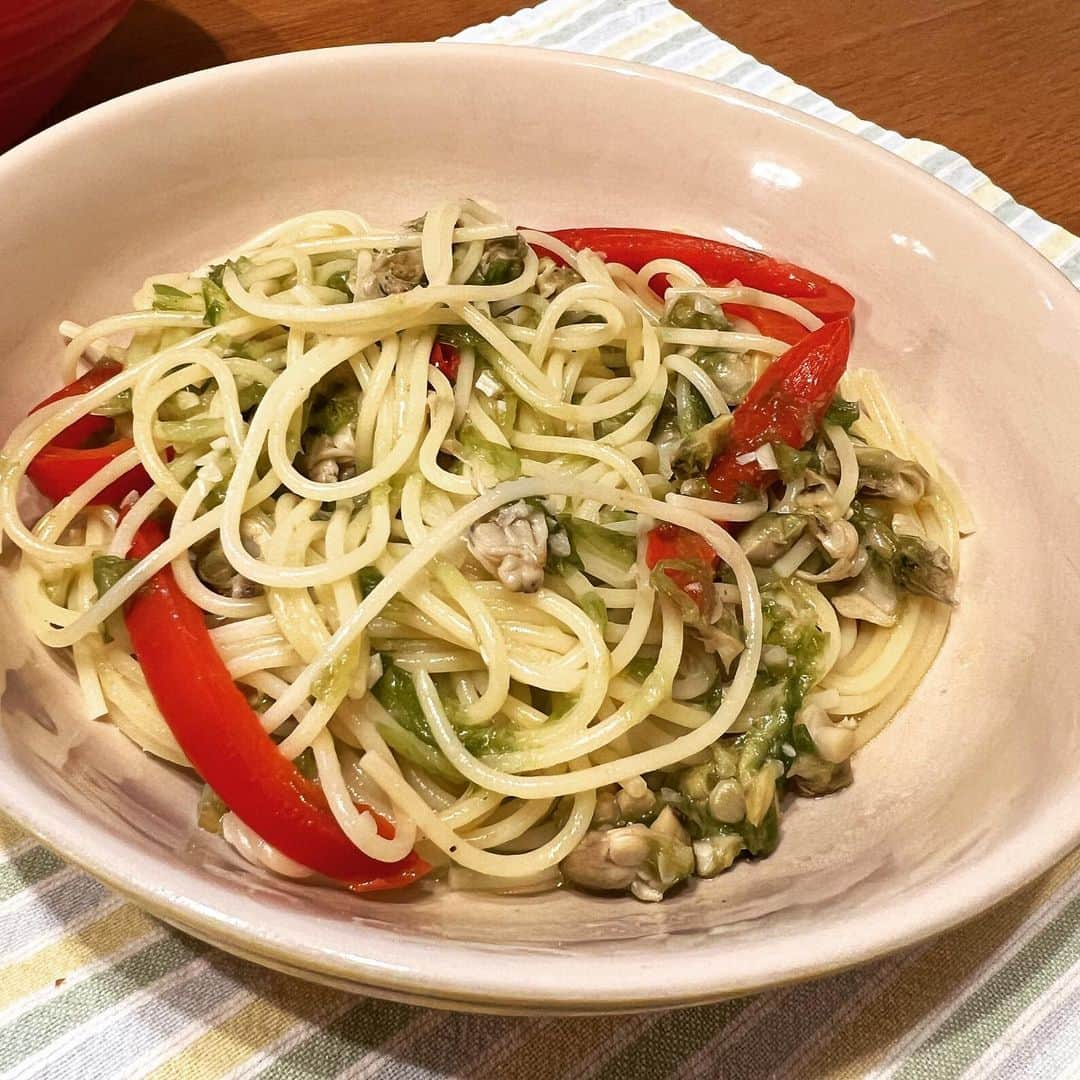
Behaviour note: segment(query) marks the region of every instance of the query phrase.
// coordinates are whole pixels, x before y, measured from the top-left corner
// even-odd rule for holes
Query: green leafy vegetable
[[[706,372],[718,388],[727,403],[732,406],[741,402],[755,380],[755,369],[751,361],[743,354],[727,350],[715,350],[699,349],[691,359]]]
[[[733,420],[732,415],[722,415],[704,425],[682,440],[676,448],[672,458],[672,470],[674,478],[678,481],[683,482],[702,476],[708,469],[716,455],[722,451],[726,443]]]
[[[712,747],[714,760],[682,770],[674,777],[678,790],[674,803],[695,837],[695,857],[709,875],[723,870],[743,849],[752,856],[763,857],[774,851],[779,839],[779,814],[777,798],[793,753],[792,742],[800,753],[815,753],[806,726],[793,724],[807,692],[817,678],[819,660],[825,646],[825,637],[816,627],[816,611],[803,585],[776,583],[762,587],[763,610],[766,617],[766,644],[783,646],[787,660],[778,668],[761,668],[743,714],[749,729],[733,740],[724,738]],[[721,704],[724,686],[720,677],[698,703],[713,711]]]
[[[567,531],[574,550],[578,555],[592,553],[623,570],[629,570],[636,560],[637,548],[637,540],[635,536],[622,532],[567,514],[561,514],[557,516],[558,523]]]
[[[93,415],[113,417],[132,413],[132,396],[130,388],[118,393],[114,398],[95,409]]]
[[[714,713],[721,705],[726,688],[726,677],[723,671],[719,671],[708,690],[693,701],[693,703],[699,705],[710,713]]]
[[[383,659],[383,674],[371,688],[371,693],[401,727],[429,746],[438,747],[418,699],[412,678],[384,654]]]
[[[860,404],[856,401],[848,401],[838,394],[833,399],[824,417],[824,425],[838,425],[848,431],[860,417]]]
[[[544,511],[548,530],[548,546],[546,566],[549,571],[564,575],[572,570],[583,570],[583,565],[579,556],[575,550],[570,533],[558,517],[549,513],[544,506],[542,500],[528,500],[531,504]]]
[[[220,285],[207,278],[203,281],[202,290],[205,311],[204,320],[209,326],[215,326],[220,322],[230,303],[228,296]]]
[[[638,682],[644,682],[655,667],[658,657],[638,654],[624,667],[624,674]]]
[[[462,778],[438,748],[430,745],[402,726],[392,718],[378,720],[376,724],[378,732],[392,750],[402,758],[432,774],[453,782],[460,782]]]
[[[515,427],[519,403],[518,397],[500,383],[500,391],[487,399],[487,411],[503,433],[509,438]]]
[[[190,294],[170,285],[158,283],[154,283],[152,287],[154,295],[152,306],[154,310],[175,311],[187,311],[194,310],[197,306],[197,299]]]
[[[595,423],[594,428],[595,435],[599,439],[605,438],[617,430],[629,421],[636,415],[637,409],[627,409],[613,417],[606,418]],[[672,424],[674,428],[677,423],[673,407],[672,412]]]
[[[680,434],[687,439],[710,422],[712,415],[704,399],[695,387],[686,378],[680,377],[676,381],[675,394],[677,422]]]
[[[730,331],[733,324],[728,320],[720,306],[710,299],[699,294],[690,294],[678,297],[668,309],[663,320],[665,325],[687,329]]]
[[[136,565],[136,561],[112,555],[94,556],[92,567],[93,579],[100,599],[110,589],[131,569]]]
[[[349,302],[354,301],[354,294],[348,283],[348,271],[342,270],[330,275],[326,282],[327,287],[343,292],[347,297]]]
[[[484,438],[473,424],[466,422],[462,427],[459,434],[461,458],[467,463],[478,486],[488,488],[504,481],[517,478],[521,475],[521,460],[516,451],[509,447],[503,447]]]
[[[252,382],[238,389],[238,403],[241,413],[246,413],[260,403],[268,388],[264,383]]]
[[[851,520],[872,556],[876,556],[888,569],[898,586],[914,594],[927,596],[940,602],[951,604],[955,602],[955,576],[947,553],[942,549],[918,537],[895,533],[889,521],[889,515],[878,507],[857,500],[852,503]]]
[[[382,573],[375,566],[368,566],[359,570],[356,575],[362,597],[366,598],[383,579]]]
[[[796,450],[784,443],[774,443],[773,450],[777,461],[780,478],[786,484],[795,482],[802,477],[813,461],[814,455],[811,450]]]
[[[442,756],[419,701],[412,678],[384,655],[383,662],[383,674],[370,691],[400,728],[428,747],[433,748]],[[465,748],[475,756],[508,751],[514,748],[512,732],[489,725],[479,726],[467,726],[455,724],[455,729]],[[447,768],[452,769],[447,761]]]
[[[661,462],[670,461],[682,439],[678,423],[678,415],[674,395],[670,393],[665,393],[650,432],[649,439],[657,448]],[[601,423],[595,426],[596,433],[603,438],[610,434]],[[630,415],[626,415],[621,422],[625,423]]]
[[[469,281],[475,284],[495,285],[504,284],[521,276],[524,270],[524,261],[528,250],[525,242],[518,234],[508,237],[502,237],[487,241],[477,267]]]
[[[335,435],[344,428],[353,424],[358,416],[359,407],[357,396],[342,394],[325,398],[312,409],[308,421],[308,426],[326,435]]]
[[[807,797],[816,797],[834,793],[852,784],[853,775],[849,759],[838,763],[827,762],[815,753],[800,752],[790,767],[788,774],[793,790],[798,794]]]
[[[657,561],[650,573],[650,581],[654,589],[673,603],[685,623],[700,628],[706,623],[714,608],[715,598],[712,569],[699,559],[685,559],[674,558]]]
[[[601,634],[605,633],[608,624],[607,609],[603,601],[595,591],[587,591],[578,598],[579,605],[598,627]]]
[[[766,857],[776,850],[779,842],[779,811],[775,801],[769,808],[761,822],[755,825],[744,819],[739,827],[747,852],[753,857]]]
[[[359,643],[354,643],[336,656],[328,663],[324,665],[312,684],[312,692],[318,700],[336,702],[344,698],[358,671],[360,655]]]
[[[786,513],[768,512],[750,522],[739,535],[738,541],[749,562],[756,566],[770,566],[791,548],[804,531],[807,521],[803,515]]]
[[[491,725],[461,726],[455,725],[455,730],[463,745],[473,756],[482,757],[489,754],[509,752],[516,748],[512,731]]]
[[[808,729],[805,724],[799,723],[793,726],[792,733],[791,742],[797,753],[804,754],[817,754],[817,747]]]
[[[488,342],[476,331],[471,326],[456,324],[455,325],[441,325],[437,334],[437,340],[453,346],[457,349],[471,348],[482,354],[486,350],[494,351]]]
[[[224,288],[223,279],[225,271],[230,268],[235,272],[241,284],[245,284],[244,279],[245,274],[253,265],[247,257],[241,256],[234,260],[229,258],[222,263],[213,265],[208,269],[207,279],[219,288]]]
[[[225,435],[225,423],[223,418],[211,417],[200,417],[194,419],[170,421],[158,421],[154,426],[154,436],[162,442],[172,446],[189,445],[205,442],[210,442]]]

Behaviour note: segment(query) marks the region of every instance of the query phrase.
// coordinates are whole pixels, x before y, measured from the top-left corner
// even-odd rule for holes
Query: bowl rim
[[[145,856],[133,856],[128,841],[103,825],[93,834],[93,849],[82,851],[66,825],[66,808],[60,796],[49,797],[17,770],[0,787],[0,808],[23,828],[70,861],[158,917],[212,943],[305,977],[333,981],[356,990],[444,1007],[502,1011],[585,1013],[628,1011],[700,1004],[835,972],[930,938],[1003,900],[1055,864],[1080,843],[1080,813],[1049,831],[1031,819],[977,864],[945,873],[914,895],[896,897],[887,914],[857,935],[846,929],[800,931],[797,950],[744,949],[740,971],[703,963],[674,965],[678,948],[657,949],[652,957],[630,950],[588,954],[589,985],[578,987],[584,955],[571,948],[528,951],[529,963],[491,963],[500,954],[526,959],[525,951],[470,942],[403,937],[390,930],[358,931],[366,954],[321,948],[298,935],[272,934],[228,909],[258,903],[179,859],[167,863],[171,886],[147,881]],[[844,129],[770,100],[701,78],[625,61],[543,48],[447,42],[339,46],[250,59],[195,72],[131,92],[62,121],[0,156],[0,185],[84,130],[97,130],[107,138],[109,124],[132,110],[154,107],[191,86],[224,87],[254,70],[300,71],[345,60],[362,63],[371,58],[440,55],[461,60],[481,53],[521,67],[527,62],[549,66],[554,74],[565,69],[594,69],[611,76],[651,80],[807,129],[854,157],[898,170],[929,196],[944,201],[973,228],[985,230],[1080,326],[1080,294],[1060,270],[988,211],[908,161]],[[695,958],[703,960],[708,946],[688,934]],[[1080,788],[1072,794],[1080,810]]]

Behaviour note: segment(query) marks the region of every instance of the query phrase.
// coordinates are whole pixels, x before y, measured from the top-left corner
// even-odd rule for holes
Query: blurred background
[[[771,0],[685,0],[679,6],[723,38],[858,114],[909,136],[924,136],[963,153],[1022,203],[1075,232],[1080,231],[1080,138],[1080,100],[1076,71],[1080,48],[1080,2],[1069,0],[901,0]],[[283,51],[365,42],[433,40],[518,9],[512,0],[184,0],[4,0],[0,5],[0,141],[5,147],[27,133],[130,90],[201,68]]]

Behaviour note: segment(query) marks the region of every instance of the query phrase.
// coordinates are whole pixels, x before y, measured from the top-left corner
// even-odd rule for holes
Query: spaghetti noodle
[[[360,888],[400,886],[437,867],[458,887],[529,891],[561,882],[657,900],[681,881],[771,853],[778,841],[781,803],[791,794],[826,795],[850,782],[849,757],[885,726],[925,674],[949,626],[961,534],[971,528],[955,485],[900,417],[875,373],[845,370],[851,299],[841,288],[800,268],[693,238],[631,230],[518,231],[476,201],[447,202],[398,230],[379,231],[353,212],[314,212],[273,227],[213,265],[148,280],[128,313],[65,331],[64,373],[90,372],[32,413],[7,440],[0,477],[0,525],[23,552],[18,582],[29,625],[45,645],[71,651],[89,717],[107,715],[145,751],[205,776],[199,819],[252,861],[293,877],[317,872]],[[25,475],[56,504],[29,526],[16,502]],[[183,626],[180,659],[156,655],[151,627]]]

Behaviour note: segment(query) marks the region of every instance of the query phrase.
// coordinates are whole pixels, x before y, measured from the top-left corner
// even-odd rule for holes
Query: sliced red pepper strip
[[[112,361],[106,360],[88,371],[84,375],[57,391],[33,407],[31,414],[56,401],[85,394],[99,386],[121,370],[120,365]],[[51,440],[46,446],[73,448],[85,446],[91,439],[110,430],[112,426],[111,419],[103,416],[86,415],[75,421]]]
[[[740,304],[722,304],[724,313],[730,317],[738,317],[751,322],[761,335],[776,339],[792,345],[798,342],[810,332],[797,320],[787,315],[770,309]]]
[[[48,445],[37,454],[27,469],[28,476],[41,493],[56,502],[70,494],[116,458],[134,446],[132,440],[124,438],[116,440],[104,446],[84,449],[72,449]],[[128,493],[134,490],[141,494],[149,489],[153,482],[142,465],[134,467],[91,499],[89,505],[106,506],[118,506]]]
[[[647,566],[651,569],[659,562],[667,560],[697,560],[710,564],[716,560],[716,553],[708,541],[697,533],[676,525],[664,522],[655,526],[648,534],[645,554]]]
[[[740,463],[737,459],[766,444],[783,443],[797,449],[805,445],[820,428],[846,366],[850,347],[850,322],[846,319],[826,324],[807,336],[775,360],[752,386],[745,399],[735,410],[727,446],[712,462],[707,477],[718,499],[728,502],[736,498],[741,486],[760,488],[771,478],[756,461]]]
[[[670,561],[701,563],[710,570],[715,566],[717,555],[711,544],[703,537],[692,531],[665,521],[653,527],[647,535],[645,555],[646,564],[651,571],[660,563]],[[700,611],[705,612],[713,599],[700,595],[700,582],[691,575],[672,568],[666,568],[662,571],[693,601]]]
[[[131,642],[154,699],[179,745],[204,780],[238,817],[268,843],[306,867],[349,884],[355,892],[403,887],[425,875],[431,867],[413,851],[398,863],[382,863],[364,854],[350,841],[333,817],[321,788],[306,778],[279,752],[225,667],[210,638],[200,609],[181,592],[168,566],[156,574],[126,605],[125,620]],[[140,560],[165,541],[164,531],[150,520],[138,529],[129,556]],[[379,818],[379,835],[392,838],[393,826]]]
[[[89,414],[79,418],[47,443],[27,466],[27,476],[42,494],[56,502],[69,495],[104,467],[135,445],[130,439],[118,439],[104,446],[86,446],[93,440],[112,430],[112,421],[107,417]],[[31,414],[56,401],[85,394],[98,387],[121,370],[120,365],[110,361],[104,361],[81,377],[45,399],[32,409]],[[130,491],[144,492],[152,486],[152,480],[141,465],[135,467],[104,489],[90,501],[90,505],[118,505]]]
[[[554,231],[550,233],[575,250],[590,249],[603,254],[607,260],[622,263],[635,270],[658,258],[676,259],[691,267],[711,286],[723,286],[735,280],[746,286],[794,299],[826,322],[851,316],[855,298],[838,284],[805,268],[776,259],[768,255],[718,241],[669,232],[631,228],[580,228]]]
[[[432,347],[429,363],[444,374],[452,384],[456,379],[460,362],[460,356],[456,348],[452,345],[444,342],[436,341]]]

